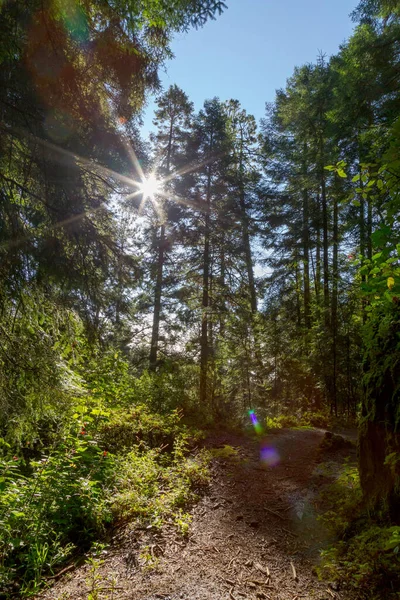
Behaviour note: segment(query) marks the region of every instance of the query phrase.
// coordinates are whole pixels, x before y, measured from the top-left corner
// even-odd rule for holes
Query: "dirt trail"
[[[346,594],[318,581],[313,569],[318,559],[318,551],[327,541],[327,534],[317,520],[313,500],[318,487],[318,470],[316,466],[318,447],[324,432],[317,430],[287,430],[267,436],[261,443],[243,436],[228,434],[217,435],[207,440],[207,447],[222,448],[212,467],[212,483],[207,493],[192,510],[193,519],[188,536],[185,540],[168,528],[160,534],[149,530],[122,535],[119,543],[115,540],[101,567],[96,570],[98,594],[94,598],[145,600],[252,600],[260,599],[283,600],[311,599],[316,600],[349,599]],[[88,599],[90,567],[86,565],[67,576],[41,597],[47,600]],[[150,560],[157,563],[153,569],[143,568],[136,559],[146,546]],[[222,449],[226,445],[234,447],[236,452],[230,456]]]

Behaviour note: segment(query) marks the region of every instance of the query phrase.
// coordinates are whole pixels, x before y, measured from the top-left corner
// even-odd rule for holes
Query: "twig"
[[[278,513],[266,507],[264,507],[265,510],[281,519],[282,520],[286,520],[285,517],[284,517]]]
[[[66,567],[57,573],[57,574],[47,577],[48,580],[55,579],[56,579],[65,573],[73,569],[76,565],[74,564],[70,564],[70,565]]]
[[[292,561],[290,563],[292,570],[293,578],[297,581],[298,579],[295,567]]]
[[[255,566],[256,570],[257,569],[261,572],[269,577],[270,574],[269,571],[268,567],[266,567],[264,568],[261,564],[257,562],[254,566]]]
[[[230,560],[230,561],[228,565],[228,569],[230,568],[232,564],[237,558],[236,556],[234,557]]]
[[[231,589],[229,591],[229,595],[232,600],[237,600],[235,596],[233,594],[233,589],[235,588],[231,587]]]

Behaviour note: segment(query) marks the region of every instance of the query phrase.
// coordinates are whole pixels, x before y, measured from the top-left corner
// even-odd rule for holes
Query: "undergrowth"
[[[305,428],[318,427],[325,428],[332,425],[332,418],[327,412],[317,412],[305,411],[298,415],[290,414],[282,414],[275,417],[266,416],[265,421],[265,426],[267,430],[278,430],[284,428]]]
[[[346,463],[339,477],[331,484],[325,488],[321,498],[326,507],[321,519],[336,538],[336,542],[329,548],[321,553],[322,560],[317,572],[321,577],[342,582],[348,587],[358,592],[358,598],[373,599],[400,598],[400,527],[391,525],[380,514],[371,514],[366,510],[362,496],[357,468]]]
[[[0,598],[31,597],[39,591],[48,577],[60,571],[66,561],[73,560],[104,538],[109,524],[120,525],[128,521],[133,524],[160,527],[166,522],[172,523],[183,536],[188,532],[190,517],[185,510],[208,481],[208,453],[191,451],[199,433],[182,425],[182,411],[164,406],[164,413],[155,413],[154,409],[138,402],[137,389],[148,388],[149,375],[145,374],[143,386],[139,379],[131,396],[129,392],[133,380],[120,356],[107,357],[109,365],[87,373],[89,383],[76,398],[71,398],[69,410],[55,423],[47,413],[41,419],[44,435],[38,430],[16,441],[6,436],[0,439]]]

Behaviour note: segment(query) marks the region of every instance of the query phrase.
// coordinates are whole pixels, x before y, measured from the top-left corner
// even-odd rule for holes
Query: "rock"
[[[257,520],[253,520],[249,522],[249,525],[254,528],[258,528],[259,526],[259,522]]]
[[[337,581],[333,581],[335,582],[330,582],[329,585],[330,588],[335,591],[339,591],[340,587],[340,583]]]
[[[347,449],[354,446],[354,443],[340,435],[335,434],[331,432],[327,431],[324,436],[323,440],[321,441],[320,448],[323,451],[335,451],[343,449]]]

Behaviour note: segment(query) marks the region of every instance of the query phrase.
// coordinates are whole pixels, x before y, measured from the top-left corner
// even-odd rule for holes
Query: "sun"
[[[155,199],[154,198],[156,194],[160,193],[161,189],[161,181],[157,179],[156,175],[151,174],[148,178],[145,178],[142,182],[140,186],[140,191],[143,195],[144,199],[145,198]]]

